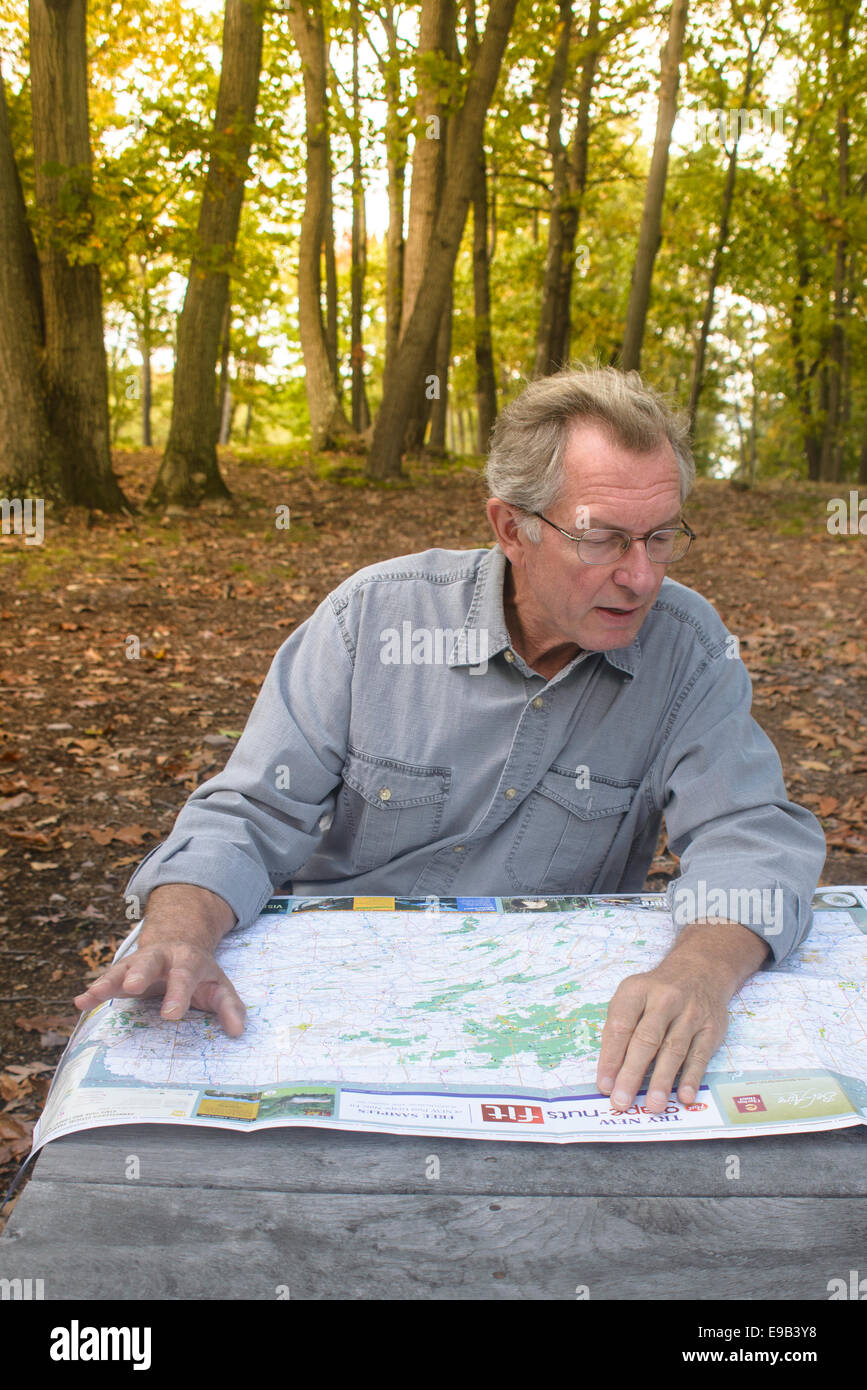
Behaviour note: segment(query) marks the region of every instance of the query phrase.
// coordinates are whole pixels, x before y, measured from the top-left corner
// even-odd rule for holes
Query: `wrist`
[[[769,945],[755,932],[738,922],[716,919],[701,919],[682,928],[670,953],[680,960],[688,959],[700,968],[707,968],[715,978],[727,981],[732,993],[763,965],[769,953]]]
[[[180,939],[213,953],[222,937],[236,924],[237,919],[233,910],[223,898],[209,890],[196,885],[182,884],[166,884],[154,888],[147,899],[144,921],[139,940],[139,947],[164,941],[168,938]]]

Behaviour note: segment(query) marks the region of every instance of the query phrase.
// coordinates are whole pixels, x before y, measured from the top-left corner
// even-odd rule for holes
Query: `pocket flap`
[[[427,805],[443,801],[449,789],[451,768],[415,765],[396,760],[374,758],[368,755],[349,753],[342,773],[343,781],[362,796],[370,805],[385,811]]]
[[[589,775],[589,786],[576,786],[576,773],[551,769],[543,778],[535,790],[561,805],[582,820],[591,820],[625,813],[631,805],[636,791],[635,786]]]

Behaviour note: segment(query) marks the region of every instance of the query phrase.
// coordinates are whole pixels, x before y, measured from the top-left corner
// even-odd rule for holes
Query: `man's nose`
[[[661,577],[659,567],[651,563],[647,556],[645,540],[633,539],[625,554],[617,562],[613,574],[614,581],[638,594],[648,594],[659,582]]]

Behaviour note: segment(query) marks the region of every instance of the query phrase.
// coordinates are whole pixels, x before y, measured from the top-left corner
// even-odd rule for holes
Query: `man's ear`
[[[529,543],[524,533],[518,524],[518,510],[508,503],[496,497],[488,498],[486,506],[487,515],[497,541],[509,560],[514,564],[521,562],[525,548]]]

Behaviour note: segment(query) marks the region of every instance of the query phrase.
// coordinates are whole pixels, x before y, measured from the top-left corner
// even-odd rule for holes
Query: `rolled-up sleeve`
[[[142,861],[127,885],[126,896],[136,895],[141,910],[154,887],[173,882],[205,887],[222,897],[232,908],[241,925],[253,922],[277,885],[290,878],[310,856],[322,837],[321,819],[332,809],[346,758],[352,672],[352,661],[329,597],[277,651],[242,734],[223,771],[195,789],[180,812],[169,837]]]
[[[788,800],[779,757],[769,738],[750,715],[752,686],[741,659],[728,659],[724,642],[707,653],[681,690],[671,732],[655,767],[655,795],[663,803],[669,846],[681,859],[680,877],[669,885],[668,898],[676,927],[710,916],[740,922],[758,934],[771,948],[765,967],[781,962],[808,934],[812,921],[811,901],[825,862],[825,836],[815,815]]]

